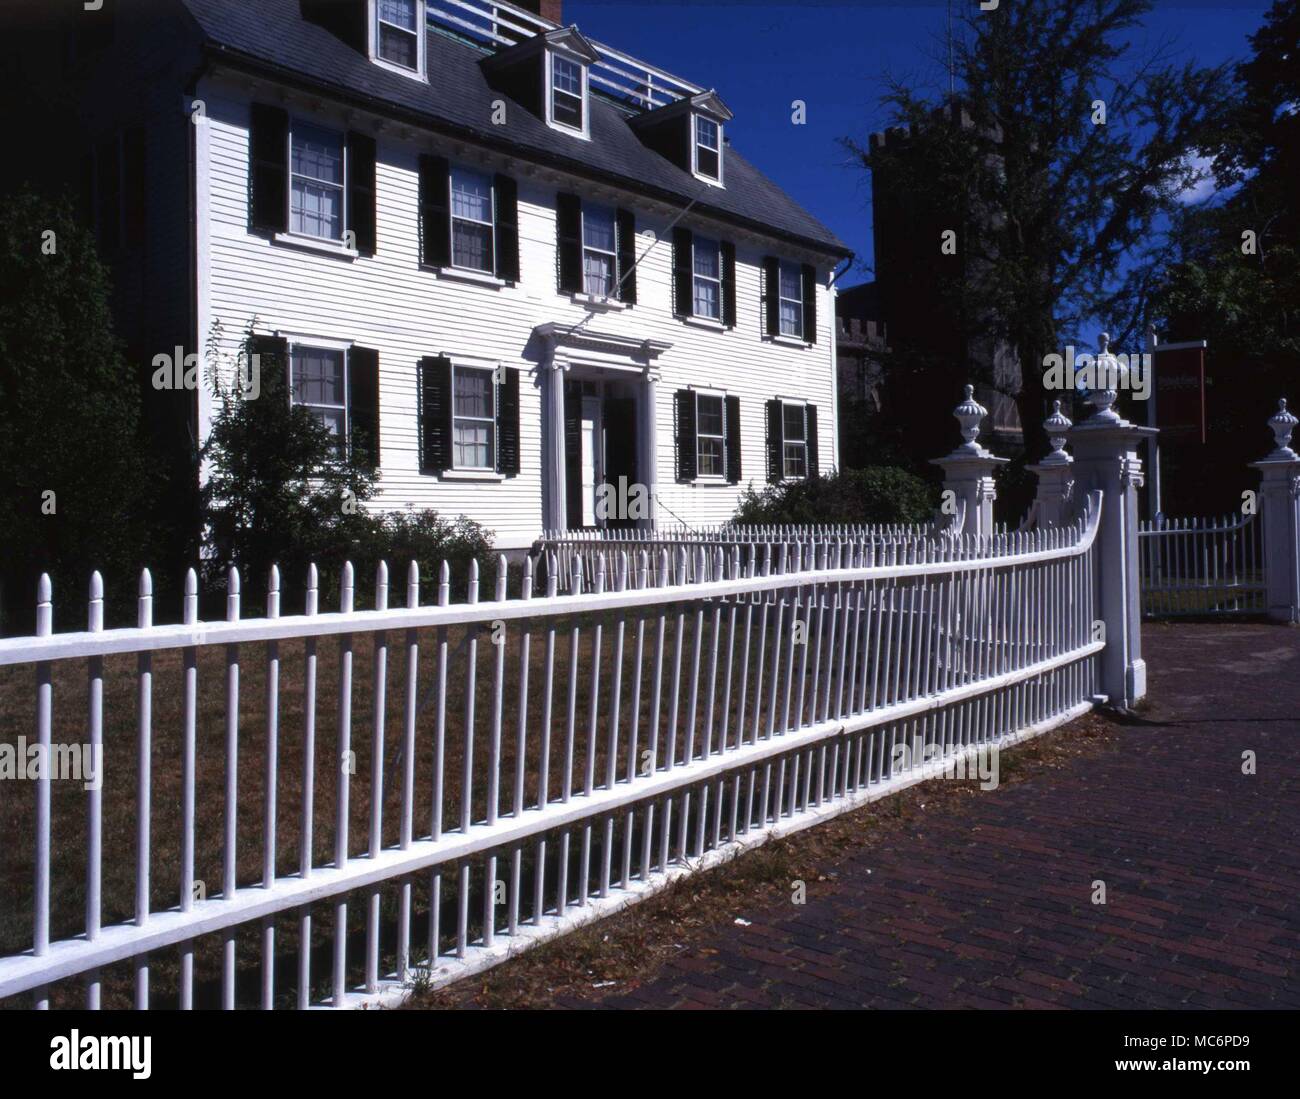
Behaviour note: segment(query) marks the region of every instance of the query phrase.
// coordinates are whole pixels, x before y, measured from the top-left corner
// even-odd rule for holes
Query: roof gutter
[[[565,157],[523,147],[470,127],[461,126],[422,112],[402,107],[382,98],[366,95],[329,83],[313,79],[210,41],[205,44],[204,53],[210,60],[252,75],[276,80],[312,94],[334,99],[388,118],[448,137],[470,141],[519,160],[525,160],[597,182],[633,190],[678,208],[685,196],[626,177],[603,171]],[[852,250],[777,229],[764,223],[711,206],[700,205],[710,216],[767,237],[786,241],[819,254],[851,260]]]

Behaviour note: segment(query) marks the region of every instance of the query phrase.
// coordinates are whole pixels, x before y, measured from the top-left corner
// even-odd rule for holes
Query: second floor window
[[[344,220],[344,139],[341,133],[305,123],[295,123],[292,132],[290,219],[290,230],[295,233],[331,240],[342,240]]]
[[[712,180],[719,181],[721,177],[720,127],[715,121],[698,115],[695,118],[695,168],[697,174]]]
[[[554,54],[551,59],[552,70],[551,95],[551,117],[554,122],[578,130],[584,130],[583,68],[579,63]]]
[[[693,315],[716,319],[721,319],[721,259],[719,242],[696,236],[693,240]]]
[[[782,262],[779,268],[779,329],[781,334],[801,338],[804,334],[803,301],[803,288],[801,268],[797,264]]]
[[[783,477],[788,478],[805,478],[808,474],[807,441],[805,410],[804,405],[794,404],[785,404],[782,409],[783,417]]]
[[[584,204],[582,211],[584,292],[594,297],[605,298],[613,295],[615,290],[616,245],[615,215],[613,209]]]
[[[697,475],[701,477],[721,477],[725,475],[725,430],[723,400],[721,395],[697,394],[697,444],[698,450]]]
[[[493,247],[493,203],[492,180],[485,174],[454,168],[451,174],[452,266],[492,273],[494,268]]]
[[[377,56],[383,60],[414,72],[420,70],[418,26],[419,0],[376,0],[377,24],[376,47]]]
[[[341,451],[347,436],[347,423],[345,357],[343,350],[294,346],[290,358],[292,403],[304,407],[334,435]]]
[[[496,452],[495,427],[496,423],[495,388],[493,370],[455,366],[454,371],[453,462],[455,468],[488,470],[495,469]]]

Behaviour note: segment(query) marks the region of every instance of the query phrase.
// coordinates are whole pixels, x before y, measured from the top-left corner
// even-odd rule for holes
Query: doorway
[[[570,529],[629,526],[634,524],[624,518],[618,504],[625,500],[638,479],[637,397],[629,384],[618,380],[590,379],[572,379],[565,382],[565,455],[567,524]],[[601,492],[606,484],[612,489]]]

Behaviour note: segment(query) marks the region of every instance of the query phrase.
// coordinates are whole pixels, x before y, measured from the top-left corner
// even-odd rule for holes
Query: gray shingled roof
[[[610,103],[593,95],[590,114],[591,141],[565,138],[523,107],[507,111],[507,126],[490,125],[490,103],[502,94],[489,87],[479,66],[482,51],[430,29],[428,36],[428,69],[431,81],[426,85],[373,64],[327,30],[303,20],[298,0],[182,0],[204,35],[211,50],[246,67],[262,68],[365,102],[378,111],[416,116],[430,126],[498,147],[507,144],[519,156],[567,167],[578,173],[618,181],[661,198],[687,201],[704,192],[697,209],[835,254],[850,256],[848,246],[728,145],[725,189],[710,188],[643,144],[628,126],[626,115]]]

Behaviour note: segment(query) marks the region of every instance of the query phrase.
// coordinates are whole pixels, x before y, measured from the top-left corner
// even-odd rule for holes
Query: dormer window
[[[554,124],[585,133],[586,69],[581,63],[553,52],[550,56],[550,72],[549,121]]]
[[[372,56],[379,63],[399,70],[409,75],[422,76],[424,71],[424,36],[422,29],[425,17],[425,0],[373,0]]]
[[[715,182],[721,182],[721,127],[715,120],[697,114],[694,118],[694,172],[697,176]]]

